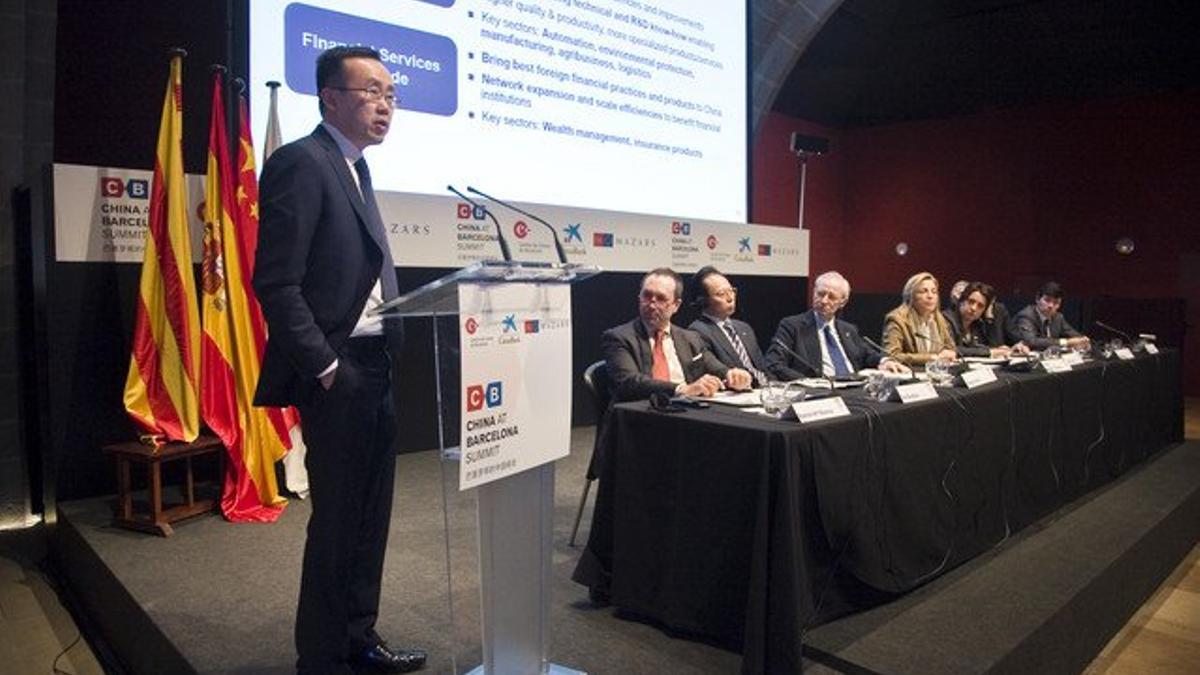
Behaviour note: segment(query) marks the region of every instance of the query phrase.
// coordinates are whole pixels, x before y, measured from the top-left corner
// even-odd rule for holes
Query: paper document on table
[[[830,381],[822,378],[804,378],[797,380],[792,380],[805,388],[820,389],[828,389],[830,386]],[[836,389],[842,389],[858,387],[865,385],[866,379],[861,380],[849,380],[843,381],[833,380],[833,386]]]
[[[719,392],[707,400],[713,403],[722,404],[737,407],[752,407],[761,405],[761,398],[758,390],[752,390],[743,392],[725,391]]]
[[[975,357],[969,356],[963,358],[963,361],[967,363],[977,364],[998,365],[1007,364],[1009,359],[1006,357]]]

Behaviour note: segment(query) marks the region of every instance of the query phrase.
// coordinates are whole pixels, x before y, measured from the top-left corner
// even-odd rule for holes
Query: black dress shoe
[[[394,673],[406,673],[421,669],[425,664],[427,656],[425,650],[415,649],[398,649],[390,648],[386,644],[380,643],[355,653],[350,660],[352,666],[359,672]]]

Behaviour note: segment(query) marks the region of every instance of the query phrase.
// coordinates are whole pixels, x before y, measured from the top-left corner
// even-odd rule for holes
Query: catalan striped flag
[[[177,53],[171,57],[169,78],[161,116],[150,202],[149,223],[139,287],[131,359],[123,396],[125,408],[142,430],[156,442],[172,440],[191,441],[198,437],[200,423],[199,402],[200,326],[192,264],[188,217],[188,199],[182,160],[182,55]]]
[[[202,408],[204,419],[226,446],[229,458],[221,505],[225,517],[232,521],[274,522],[287,502],[278,494],[273,464],[286,452],[286,429],[280,411],[255,407],[252,403],[265,336],[261,311],[250,288],[253,244],[246,246],[247,234],[239,231],[223,96],[223,72],[214,73],[204,212],[205,223],[203,275]]]

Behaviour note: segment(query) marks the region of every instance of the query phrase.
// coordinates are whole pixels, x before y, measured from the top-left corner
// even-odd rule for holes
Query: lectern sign
[[[571,406],[571,331],[570,290],[566,284],[507,283],[459,284],[461,370],[461,437],[460,490],[472,488],[544,464],[569,454]]]

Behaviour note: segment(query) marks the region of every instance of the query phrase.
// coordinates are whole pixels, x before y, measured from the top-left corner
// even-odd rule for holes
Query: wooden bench
[[[218,483],[224,480],[224,447],[218,438],[201,436],[191,443],[174,442],[159,446],[148,445],[136,441],[110,445],[103,448],[104,452],[114,457],[117,471],[118,503],[113,520],[114,525],[165,536],[173,534],[171,523],[212,510],[218,506],[218,498],[196,501],[192,461],[194,457],[216,454],[218,466]],[[184,503],[167,508],[163,506],[162,465],[168,462],[182,459],[186,461],[186,477],[184,487]],[[134,513],[130,466],[134,463],[145,466],[149,496],[149,513]]]

